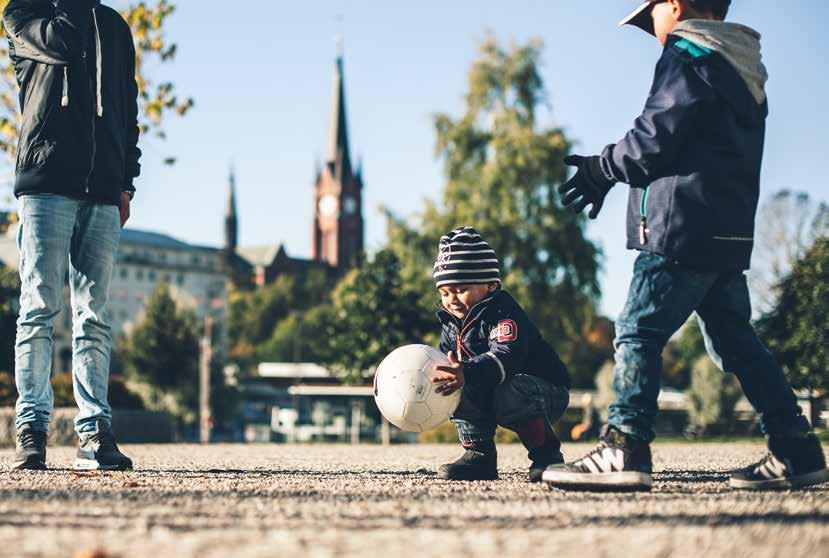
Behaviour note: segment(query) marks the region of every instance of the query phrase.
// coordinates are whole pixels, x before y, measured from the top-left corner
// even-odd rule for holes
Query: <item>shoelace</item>
[[[34,430],[28,429],[18,434],[18,439],[21,447],[28,449],[33,448],[37,446],[38,442],[42,441],[45,437],[45,433]]]
[[[117,445],[114,437],[112,433],[105,431],[100,431],[91,436],[90,440],[97,443],[99,451],[117,451]]]

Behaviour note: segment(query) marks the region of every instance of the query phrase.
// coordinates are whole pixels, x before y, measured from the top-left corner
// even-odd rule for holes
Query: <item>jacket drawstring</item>
[[[96,112],[98,117],[103,117],[102,83],[102,54],[100,34],[96,13],[93,8],[92,13],[95,30],[96,52]],[[61,103],[62,107],[69,107],[69,89],[68,66],[64,66],[63,71],[63,81]]]
[[[68,66],[63,66],[63,81],[61,103],[61,107],[69,107],[69,94],[68,71]]]
[[[96,98],[97,116],[102,118],[103,114],[102,83],[102,55],[100,34],[95,8],[92,12],[95,29],[96,41]]]

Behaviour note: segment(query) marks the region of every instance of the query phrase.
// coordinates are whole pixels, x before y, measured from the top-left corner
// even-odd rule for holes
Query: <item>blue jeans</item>
[[[564,413],[569,403],[569,392],[565,387],[556,386],[538,376],[519,374],[509,378],[492,390],[479,390],[474,384],[464,387],[460,403],[452,418],[458,432],[461,443],[467,448],[477,444],[488,444],[492,442],[498,425],[514,431],[523,424],[533,419],[543,417],[549,430]]]
[[[780,367],[756,335],[750,322],[751,312],[750,299],[745,277],[742,272],[721,273],[692,271],[656,254],[641,252],[637,259],[626,305],[616,324],[615,356],[616,364],[614,382],[617,398],[610,408],[608,423],[624,432],[649,442],[654,439],[653,422],[656,415],[662,368],[662,350],[672,335],[696,312],[710,358],[723,370],[736,375],[747,398],[760,414],[762,432],[772,435],[786,435],[808,431],[810,427],[802,415],[792,388]]]
[[[110,328],[104,316],[111,276],[120,237],[120,215],[117,207],[90,203],[50,194],[21,196],[19,209],[20,221],[17,239],[20,256],[21,297],[15,348],[15,376],[19,397],[16,404],[17,428],[29,422],[35,429],[48,430],[53,404],[53,396],[50,380],[52,361],[52,340],[54,320],[61,310],[63,289],[68,270],[73,321],[73,389],[79,412],[74,422],[79,435],[95,432],[98,420],[109,423],[111,419],[111,409],[107,401],[111,337]]]

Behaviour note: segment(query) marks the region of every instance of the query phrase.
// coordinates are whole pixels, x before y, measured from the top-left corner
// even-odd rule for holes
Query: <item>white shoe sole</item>
[[[801,488],[824,483],[829,482],[829,469],[825,469],[810,473],[786,478],[770,479],[759,481],[755,481],[743,480],[731,478],[730,483],[731,487],[737,489],[760,490],[766,490],[773,489],[780,490]]]
[[[122,469],[117,465],[102,465],[96,460],[77,458],[74,463],[73,469],[83,471],[97,470],[102,471],[117,471]]]
[[[652,475],[647,473],[630,471],[624,472],[602,473],[595,474],[591,473],[578,473],[554,468],[545,471],[542,475],[542,481],[550,486],[566,490],[597,491],[648,491],[653,487]]]

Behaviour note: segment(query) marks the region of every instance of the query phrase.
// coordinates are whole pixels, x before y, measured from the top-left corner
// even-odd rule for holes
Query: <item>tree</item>
[[[689,410],[690,423],[697,435],[712,434],[722,434],[731,431],[735,423],[734,409],[742,394],[742,390],[736,377],[731,374],[724,374],[708,357],[701,357],[694,364],[692,369],[690,387],[687,393],[690,405]]]
[[[417,288],[417,297],[426,308],[437,299],[430,274],[440,235],[464,224],[476,227],[487,239],[501,258],[504,286],[522,304],[566,362],[576,361],[576,346],[597,316],[599,249],[584,236],[585,218],[562,209],[554,187],[567,177],[563,159],[570,151],[570,142],[559,128],[540,125],[537,111],[546,101],[546,93],[538,69],[542,45],[539,40],[503,49],[490,34],[481,45],[480,54],[470,69],[465,113],[456,119],[446,114],[435,115],[436,151],[443,162],[446,182],[441,205],[428,202],[423,212],[408,221],[392,215],[389,221],[389,249],[399,257],[403,281]],[[588,383],[595,370],[582,374]]]
[[[333,294],[331,318],[327,328],[319,330],[317,334],[327,341],[326,363],[343,375],[347,381],[357,381],[363,378],[363,373],[378,365],[393,349],[406,344],[421,342],[428,330],[438,328],[430,308],[419,304],[418,297],[401,278],[400,262],[392,251],[384,250],[376,254],[374,260],[359,268],[351,271],[336,288]]]
[[[768,312],[774,307],[776,299],[776,287],[790,271],[795,262],[799,260],[817,239],[829,235],[829,205],[823,202],[819,203],[811,199],[808,193],[783,190],[774,194],[761,206],[757,220],[755,246],[751,269],[748,275],[752,294],[754,308],[757,315]]]
[[[778,301],[775,307],[761,318],[757,324],[758,330],[783,368],[794,387],[809,390],[810,400],[824,395],[829,388],[829,316],[829,237],[822,237],[813,244],[777,287]],[[816,405],[811,405],[813,412],[812,423],[815,424]]]
[[[124,7],[121,13],[132,30],[136,51],[136,78],[139,90],[139,124],[143,136],[151,132],[155,138],[164,139],[165,135],[162,125],[166,115],[170,112],[183,116],[194,106],[194,100],[190,97],[182,99],[177,95],[174,84],[169,81],[155,83],[149,75],[158,70],[153,66],[172,61],[177,51],[177,45],[169,41],[165,31],[165,23],[175,10],[175,3],[171,0],[160,0],[132,2],[127,4],[122,0],[117,3]],[[21,118],[17,97],[18,88],[11,63],[3,25],[0,20],[1,45],[0,50],[0,134],[0,149],[6,153],[11,161],[15,160]],[[0,12],[4,10],[9,0],[0,0]],[[164,162],[171,164],[176,160],[169,156]]]
[[[663,370],[662,379],[663,385],[677,389],[686,389],[690,385],[693,367],[699,360],[708,358],[703,336],[696,317],[692,316],[683,326],[680,331],[679,336],[669,341],[663,352]]]
[[[155,410],[165,410],[187,422],[193,421],[198,403],[199,367],[199,330],[195,316],[190,310],[178,310],[167,286],[162,283],[151,297],[144,310],[144,316],[123,345],[121,357],[124,363],[128,378],[137,384],[136,390],[140,392],[148,408]]]
[[[0,266],[0,338],[3,342],[0,346],[0,370],[14,371],[14,342],[16,335],[16,322],[18,315],[20,291],[20,282],[18,270],[4,266]]]

